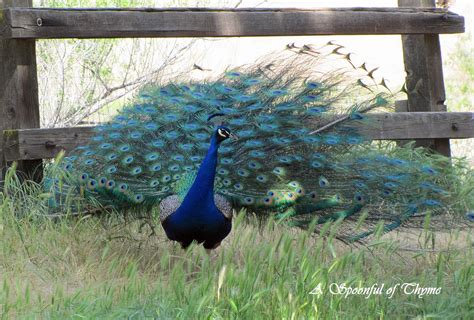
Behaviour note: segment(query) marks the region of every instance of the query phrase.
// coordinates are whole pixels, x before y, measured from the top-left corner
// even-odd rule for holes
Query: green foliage
[[[472,104],[472,100],[474,96],[474,57],[472,54],[472,49],[474,44],[471,33],[467,33],[460,36],[451,55],[448,58],[447,65],[450,69],[450,73],[446,79],[447,95],[448,99],[447,104],[449,107],[450,111],[471,111]]]
[[[113,104],[118,100],[122,100],[149,81],[166,78],[166,74],[173,74],[173,67],[182,60],[185,53],[190,57],[188,50],[198,41],[193,39],[53,39],[37,41],[37,57],[39,93],[39,97],[41,108],[41,122],[43,127],[68,126],[75,125],[81,122],[100,121],[107,120],[113,110]],[[154,7],[155,1],[149,0],[105,0],[101,1],[87,0],[82,1],[70,0],[35,1],[34,6],[48,7]],[[180,1],[171,0],[160,2],[161,6],[176,6]],[[190,61],[180,64],[182,69],[186,69]]]
[[[459,35],[453,51],[446,60],[445,77],[446,91],[448,111],[467,112],[472,111],[472,103],[474,96],[474,57],[472,54],[473,43],[473,34],[469,32],[465,34]],[[473,147],[474,139],[464,139],[460,140],[451,140],[452,152],[455,156],[462,157],[466,157],[470,163],[471,168],[474,167],[474,156]]]
[[[39,96],[41,108],[41,126],[46,127],[71,126],[83,122],[100,122],[106,120],[115,112],[118,100],[122,106],[124,101],[140,87],[151,81],[165,81],[170,77],[175,77],[190,70],[194,59],[199,53],[195,45],[200,39],[157,39],[145,38],[143,39],[50,39],[37,41],[37,57]],[[100,7],[124,8],[129,7],[169,7],[192,6],[233,6],[234,1],[220,0],[214,1],[156,0],[40,0],[33,2],[34,6],[59,8]]]

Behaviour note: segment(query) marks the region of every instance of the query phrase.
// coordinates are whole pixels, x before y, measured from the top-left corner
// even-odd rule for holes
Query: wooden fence
[[[434,0],[399,0],[399,8],[288,9],[220,9],[198,8],[132,9],[69,9],[31,8],[31,0],[0,0],[0,62],[0,167],[4,167],[11,161],[18,161],[20,170],[30,175],[41,163],[42,159],[54,157],[60,150],[69,150],[82,143],[87,142],[92,133],[92,127],[82,127],[43,129],[39,128],[39,114],[35,48],[35,39],[62,38],[189,37],[297,36],[302,35],[354,35],[401,34],[404,58],[407,80],[408,101],[400,104],[402,112],[370,115],[378,125],[373,128],[360,128],[374,139],[413,139],[446,155],[450,155],[449,138],[474,138],[474,113],[450,113],[446,112],[439,34],[464,32],[464,18],[448,11],[434,8]]]

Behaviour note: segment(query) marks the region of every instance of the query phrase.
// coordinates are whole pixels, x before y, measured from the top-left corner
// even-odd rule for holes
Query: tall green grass
[[[272,221],[260,224],[243,212],[235,218],[233,231],[220,248],[208,256],[202,247],[193,246],[186,252],[168,241],[160,227],[150,237],[151,229],[135,219],[129,221],[119,216],[100,216],[46,218],[45,196],[40,186],[32,184],[24,187],[10,170],[5,189],[0,195],[0,319],[147,319],[396,319],[411,318],[474,319],[474,262],[472,228],[444,233],[434,233],[424,230],[388,234],[363,246],[348,246],[334,239],[338,223],[324,225],[326,237],[316,236],[311,230],[305,231],[289,228]],[[329,293],[330,283],[344,284],[354,287],[367,287],[384,284],[385,288],[404,283],[417,283],[422,287],[441,287],[441,293],[422,297],[404,294],[399,290],[390,298],[387,294],[373,295],[366,299],[364,295],[343,296]],[[319,295],[309,294],[319,283],[323,292]]]

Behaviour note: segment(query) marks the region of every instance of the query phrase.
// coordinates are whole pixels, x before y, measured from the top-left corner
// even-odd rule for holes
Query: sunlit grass
[[[150,228],[140,229],[140,223],[136,221],[126,223],[120,217],[99,217],[95,216],[58,219],[44,218],[40,188],[13,188],[16,180],[12,176],[0,203],[0,314],[2,318],[103,319],[131,318],[190,319],[359,319],[422,318],[463,319],[474,318],[472,307],[474,300],[474,255],[470,230],[453,230],[444,234],[426,231],[391,233],[362,246],[347,246],[333,239],[334,226],[328,226],[327,237],[322,238],[311,232],[288,228],[273,221],[261,224],[241,212],[234,221],[234,230],[219,249],[208,256],[202,247],[194,246],[185,251],[167,241],[161,228],[156,228],[156,235],[149,237]],[[422,287],[441,287],[440,294],[423,296],[407,295],[398,290],[391,299],[385,294],[372,296],[366,299],[364,295],[343,296],[331,294],[327,287],[332,283],[366,287],[384,284],[385,288],[404,283],[417,283]],[[310,292],[321,283],[322,294],[313,296]]]

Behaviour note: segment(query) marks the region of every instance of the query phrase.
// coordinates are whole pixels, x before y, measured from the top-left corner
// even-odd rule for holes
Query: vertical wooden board
[[[418,112],[429,111],[431,110],[428,74],[428,69],[426,64],[424,40],[424,35],[406,35],[402,37],[404,62],[406,74],[406,86],[408,98],[408,112]]]
[[[406,73],[406,86],[408,98],[408,111],[413,112],[440,111],[447,111],[444,105],[445,97],[444,82],[443,78],[441,54],[439,40],[439,36],[434,34],[426,34],[424,35],[402,35],[402,41],[404,61]],[[428,139],[417,141],[416,145],[431,148],[446,156],[450,156],[449,139]],[[435,0],[398,0],[399,7],[435,7]]]
[[[406,74],[406,86],[408,97],[408,111],[410,112],[431,111],[430,98],[429,73],[426,57],[425,43],[424,39],[425,35],[401,35],[405,68]],[[432,7],[435,5],[433,0],[398,0],[399,7]]]
[[[407,111],[412,112],[423,112],[430,111],[430,97],[428,83],[428,73],[424,51],[424,35],[402,35],[402,43],[405,69],[406,73],[406,86],[408,102],[407,107]],[[434,148],[434,139],[425,139],[416,141],[417,146],[428,148]],[[401,145],[405,144],[407,142],[401,142]]]
[[[2,133],[3,130],[23,128],[36,128],[40,126],[36,61],[35,44],[35,40],[0,40],[0,139],[2,145],[4,139]],[[42,171],[42,160],[19,161],[18,170],[24,172],[25,176],[38,181],[41,177]],[[0,0],[0,8],[13,6],[17,7],[33,5],[31,0]],[[3,173],[7,163],[4,160],[3,154],[0,154],[0,167]],[[0,181],[4,179],[1,175]]]
[[[426,61],[427,66],[429,66],[429,73],[428,73],[430,88],[430,98],[432,111],[447,111],[445,104],[446,97],[445,93],[444,80],[442,66],[442,60],[440,44],[439,35],[435,34],[426,34],[424,37]],[[434,139],[434,149],[438,152],[449,157],[451,154],[449,139]]]
[[[442,62],[441,49],[440,44],[439,35],[435,34],[426,34],[424,36],[425,50],[426,62],[429,68],[428,76],[430,83],[430,98],[432,105],[433,111],[446,111],[446,107],[444,104],[446,99],[442,66]]]

